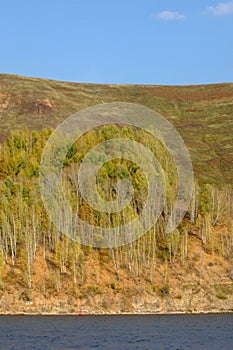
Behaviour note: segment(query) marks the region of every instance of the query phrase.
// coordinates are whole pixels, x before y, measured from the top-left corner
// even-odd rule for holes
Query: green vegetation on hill
[[[233,199],[232,176],[233,144],[232,140],[233,84],[224,84],[209,86],[169,87],[147,86],[115,86],[67,83],[2,75],[0,79],[0,116],[1,120],[0,169],[0,294],[20,292],[20,298],[30,301],[35,293],[48,298],[62,291],[76,297],[80,300],[103,293],[123,293],[127,290],[126,273],[128,281],[133,281],[132,290],[141,281],[144,288],[151,286],[151,290],[162,298],[169,294],[173,282],[168,277],[168,268],[174,271],[182,270],[184,280],[187,273],[196,273],[201,279],[205,269],[200,263],[198,272],[196,266],[200,261],[200,248],[209,260],[216,258],[226,262],[228,266],[224,273],[231,278],[230,272],[232,265],[233,241]],[[164,148],[147,134],[142,134],[135,129],[115,127],[114,135],[118,137],[127,137],[142,142],[155,153],[163,167],[170,170],[166,173],[167,196],[166,200],[167,206],[155,226],[140,239],[126,246],[110,249],[97,249],[83,246],[58,232],[49,219],[40,196],[38,181],[40,160],[43,149],[54,127],[71,114],[82,108],[100,103],[114,101],[125,101],[137,103],[153,108],[165,116],[178,128],[190,151],[195,172],[195,190],[190,207],[183,221],[175,231],[170,234],[165,233],[167,219],[174,203],[176,192],[177,176],[173,162]],[[124,178],[132,180],[135,192],[132,201],[121,214],[100,213],[89,206],[78,194],[77,187],[76,170],[87,151],[94,145],[110,138],[113,131],[109,125],[95,131],[90,131],[74,144],[67,154],[63,167],[64,187],[73,210],[78,207],[80,215],[83,219],[102,227],[123,224],[140,213],[147,190],[147,181],[141,170],[129,161],[118,159],[107,163],[100,171],[98,189],[104,199],[114,199],[114,186],[118,178]],[[219,286],[218,291],[213,288],[213,293],[228,299]],[[159,269],[166,269],[162,279],[158,275]],[[114,270],[112,275],[108,269]]]

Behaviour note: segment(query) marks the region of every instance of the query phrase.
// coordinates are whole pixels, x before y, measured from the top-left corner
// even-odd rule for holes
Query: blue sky
[[[148,84],[188,84],[209,83],[233,81],[233,0],[222,1],[214,0],[101,0],[42,0],[38,1],[26,0],[8,0],[0,3],[0,35],[1,41],[0,72],[78,82],[109,83],[129,84],[133,83]]]

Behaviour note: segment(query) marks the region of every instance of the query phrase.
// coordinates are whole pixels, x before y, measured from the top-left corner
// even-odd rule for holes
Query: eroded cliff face
[[[193,237],[193,248],[189,253],[187,260],[183,266],[177,263],[172,264],[157,260],[152,282],[150,278],[149,269],[139,276],[133,275],[126,269],[121,268],[116,272],[113,263],[108,255],[103,256],[97,251],[90,252],[85,259],[85,274],[84,279],[75,285],[71,271],[67,270],[61,274],[49,266],[50,256],[45,264],[42,250],[35,260],[32,281],[31,290],[21,283],[24,272],[14,266],[8,266],[8,277],[3,275],[4,287],[0,296],[0,313],[44,313],[55,314],[70,313],[78,314],[81,310],[83,314],[148,313],[173,313],[212,312],[233,312],[233,295],[232,262],[205,252],[196,238]]]
[[[149,313],[174,313],[229,312],[233,312],[233,303],[232,282],[225,281],[215,282],[209,285],[192,283],[182,283],[174,288],[170,288],[169,295],[160,295],[162,292],[157,293],[146,289],[141,285],[137,289],[113,292],[112,290],[104,291],[93,296],[92,291],[89,296],[76,297],[63,292],[57,293],[57,295],[47,297],[36,292],[32,292],[30,297],[17,293],[13,294],[6,292],[2,294],[0,302],[0,314],[15,314],[22,313],[35,314],[39,313],[46,314],[79,314],[80,310],[84,314],[109,314],[134,313],[138,314]]]
[[[210,297],[207,297],[208,291],[202,289],[197,295],[193,295],[193,290],[191,289],[184,294],[181,301],[172,297],[166,297],[162,299],[153,295],[144,293],[140,293],[140,295],[116,296],[104,295],[81,300],[68,296],[54,297],[49,300],[43,297],[36,297],[29,301],[23,302],[16,299],[9,295],[5,295],[1,300],[1,314],[73,314],[77,315],[81,312],[83,315],[100,314],[156,314],[183,313],[214,313],[233,312],[233,301],[232,297],[225,301]]]

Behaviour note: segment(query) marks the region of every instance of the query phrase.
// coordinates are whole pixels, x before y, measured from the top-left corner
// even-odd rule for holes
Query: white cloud
[[[180,20],[185,18],[186,16],[178,12],[174,11],[164,11],[160,13],[154,16],[154,17],[164,20],[169,21],[176,20]]]
[[[220,3],[215,6],[211,6],[207,8],[207,13],[210,13],[216,16],[226,15],[229,14],[233,13],[233,1],[228,1],[230,2]]]

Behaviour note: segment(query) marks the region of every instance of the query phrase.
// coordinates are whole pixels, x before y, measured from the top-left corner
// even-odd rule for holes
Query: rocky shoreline
[[[4,312],[5,313],[0,312],[0,316],[144,316],[157,315],[161,316],[172,315],[186,315],[195,314],[199,315],[206,314],[233,314],[233,309],[229,310],[219,310],[207,311],[203,310],[190,312],[181,311],[171,312],[143,312],[145,311],[139,312],[122,312],[112,311],[110,312],[94,311],[86,313],[84,312],[80,315],[79,313],[59,312],[60,313],[38,312],[16,312],[18,313]]]
[[[58,295],[49,299],[39,295],[33,295],[30,300],[17,299],[14,295],[8,293],[0,297],[0,314],[13,316],[20,315],[30,315],[53,316],[58,315],[63,316],[67,315],[71,316],[78,315],[162,315],[185,314],[212,314],[233,313],[233,293],[228,294],[227,297],[220,295],[215,295],[206,289],[206,286],[195,290],[193,286],[181,293],[179,289],[171,290],[169,296],[159,296],[155,293],[147,293],[142,291],[135,293],[131,293],[126,296],[123,292],[98,294],[90,296],[86,298],[78,298],[65,294]]]

